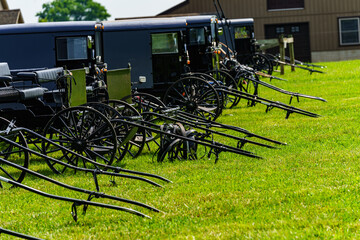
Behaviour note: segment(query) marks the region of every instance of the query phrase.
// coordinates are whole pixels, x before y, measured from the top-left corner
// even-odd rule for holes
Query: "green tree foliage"
[[[46,22],[69,21],[75,21],[98,20],[106,20],[110,16],[104,6],[99,3],[95,2],[92,0],[54,0],[53,2],[42,4],[42,11],[37,13],[36,16],[39,17],[39,22]]]

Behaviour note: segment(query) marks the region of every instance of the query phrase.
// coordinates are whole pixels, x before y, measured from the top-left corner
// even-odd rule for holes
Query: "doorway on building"
[[[282,33],[285,36],[292,35],[294,38],[294,47],[295,59],[306,62],[311,62],[310,38],[309,33],[309,25],[306,21],[306,23],[301,23],[277,24],[265,25],[265,39],[278,38]],[[268,53],[275,54],[279,53],[279,48],[274,48],[267,50]],[[288,47],[286,50],[286,56],[289,56]]]

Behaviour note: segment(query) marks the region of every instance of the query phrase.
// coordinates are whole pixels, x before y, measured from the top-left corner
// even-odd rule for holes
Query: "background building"
[[[295,41],[295,57],[300,60],[317,62],[320,61],[335,61],[353,59],[360,59],[360,0],[243,0],[220,0],[225,14],[227,18],[254,18],[255,24],[255,37],[258,39],[265,39],[274,38],[281,34],[293,34]],[[187,0],[158,15],[199,13],[200,14],[217,14],[213,4],[213,0]]]
[[[8,4],[6,0],[0,0],[0,25],[5,24],[11,24],[24,23],[24,20],[21,13],[20,9],[18,9],[10,10]]]

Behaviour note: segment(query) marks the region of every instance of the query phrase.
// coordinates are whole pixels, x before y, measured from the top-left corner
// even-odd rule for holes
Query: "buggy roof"
[[[93,31],[96,23],[95,21],[74,21],[72,22],[54,22],[38,23],[18,24],[0,25],[0,35],[10,34],[31,33],[36,33],[59,32],[68,32],[89,31]]]
[[[236,26],[253,25],[254,23],[254,19],[252,18],[245,18],[241,19],[227,19],[227,20],[230,24],[232,26]],[[224,25],[224,20],[223,20],[219,23],[222,25]]]
[[[106,31],[137,30],[161,29],[173,29],[184,28],[188,25],[187,24],[185,19],[169,18],[145,18],[141,19],[120,20],[112,21],[107,21],[103,22],[104,29],[105,33]]]
[[[212,18],[216,18],[216,16],[214,15],[200,15],[196,16],[183,16],[177,17],[175,18],[185,19],[190,26],[195,25],[199,25],[203,26],[206,25],[210,25],[211,21]]]

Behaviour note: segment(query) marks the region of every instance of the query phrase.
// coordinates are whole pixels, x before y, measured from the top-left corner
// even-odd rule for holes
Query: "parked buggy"
[[[261,85],[296,98],[302,97],[324,101],[324,99],[303,94],[287,91],[276,87],[260,80],[256,75],[257,71],[248,67],[242,65],[232,58],[221,59],[221,52],[222,48],[219,45],[219,38],[224,31],[219,28],[217,18],[213,16],[185,16],[180,18],[184,18],[187,22],[186,41],[183,42],[187,57],[187,72],[183,74],[183,78],[179,80],[169,87],[164,97],[165,104],[173,106],[181,105],[185,111],[191,112],[207,118],[216,119],[221,113],[223,107],[233,107],[237,105],[241,99],[248,100],[248,105],[253,106],[257,103],[261,103],[267,105],[267,111],[273,108],[281,108],[287,112],[286,118],[292,113],[297,113],[313,117],[317,117],[319,115],[296,108],[290,106],[286,104],[262,98],[258,96],[258,86]],[[202,101],[198,101],[197,96],[202,96]]]
[[[84,213],[89,205],[94,206],[108,208],[127,212],[144,217],[148,216],[132,209],[118,206],[92,202],[93,197],[107,198],[136,205],[158,212],[159,210],[146,204],[101,193],[98,181],[98,176],[105,175],[114,178],[120,177],[140,180],[159,187],[161,185],[141,176],[151,177],[169,182],[169,180],[153,174],[129,170],[111,166],[112,162],[122,156],[121,147],[135,135],[136,130],[126,129],[114,123],[112,119],[123,117],[119,112],[113,110],[110,115],[106,115],[98,110],[101,103],[96,106],[79,106],[87,103],[86,77],[84,69],[68,71],[61,68],[45,69],[33,69],[11,72],[7,63],[0,63],[0,166],[0,186],[9,185],[19,187],[43,196],[63,201],[72,202],[72,214],[75,221],[77,220],[77,207],[84,205]],[[30,154],[45,160],[51,169],[56,173],[62,173],[71,170],[75,172],[88,172],[93,174],[96,191],[92,191],[76,188],[57,181],[28,169],[30,160]],[[30,174],[65,188],[88,194],[88,200],[73,199],[55,195],[51,195],[26,186],[22,182],[27,174]],[[109,74],[109,81],[113,76]]]
[[[277,148],[269,144],[281,145],[285,143],[257,135],[241,128],[217,123],[213,121],[219,115],[230,95],[261,102],[265,101],[237,90],[238,86],[234,81],[218,78],[229,74],[221,71],[218,50],[218,26],[215,18],[211,16],[191,19],[178,18],[168,19],[152,19],[96,23],[92,22],[32,24],[17,27],[9,26],[0,27],[0,42],[12,41],[23,53],[23,58],[17,60],[12,54],[14,49],[5,49],[0,59],[6,61],[16,70],[10,71],[7,63],[0,64],[0,157],[2,175],[0,181],[32,191],[44,196],[72,202],[73,218],[77,220],[77,207],[83,205],[86,211],[88,205],[110,208],[125,211],[142,216],[148,216],[131,209],[90,202],[95,197],[104,197],[137,205],[155,211],[160,211],[145,204],[99,193],[98,176],[124,177],[140,180],[156,186],[161,186],[145,176],[169,182],[166,178],[152,174],[124,169],[112,165],[128,155],[136,157],[151,140],[158,139],[159,145],[157,152],[158,161],[181,159],[197,159],[203,156],[214,156],[217,163],[221,152],[228,152],[253,158],[261,157],[243,148],[246,143],[263,147]],[[77,190],[89,195],[87,202],[42,193],[22,184],[26,174],[31,174],[70,189],[75,189],[28,170],[30,154],[44,159],[54,172],[62,173],[68,170],[90,172],[94,180],[96,191]],[[151,101],[140,94],[132,94],[129,101],[140,109],[126,102],[118,101],[125,95],[130,95],[130,69],[118,70],[130,65],[132,82],[144,82],[138,89],[159,94],[158,90],[167,91],[163,102],[155,97]],[[317,115],[285,106],[280,106],[285,110],[311,116]],[[215,136],[225,136],[234,141],[230,144],[221,144]],[[37,52],[40,60],[30,62]],[[134,55],[134,50],[131,46],[135,47],[142,56]],[[228,130],[237,134],[224,133],[216,129]],[[42,45],[42,49],[29,48],[33,46]],[[196,60],[196,52],[204,50]],[[248,140],[249,136],[261,141]],[[192,69],[199,71],[209,73],[195,73]],[[240,132],[244,137],[236,137]],[[164,68],[165,62],[170,67]],[[229,81],[235,88],[230,88]]]
[[[19,151],[27,157],[21,158],[23,168],[27,168],[29,163],[29,152],[45,159],[50,168],[57,173],[62,173],[69,169],[93,172],[97,190],[100,190],[95,177],[99,174],[122,176],[115,173],[109,173],[105,170],[123,171],[140,175],[154,177],[163,180],[167,180],[161,177],[145,173],[131,171],[111,166],[114,160],[119,161],[129,149],[123,147],[131,141],[135,141],[139,137],[145,138],[144,131],[151,132],[162,135],[166,139],[179,139],[196,147],[192,148],[191,157],[195,157],[197,146],[204,146],[210,148],[209,154],[215,154],[217,159],[220,152],[231,152],[250,157],[259,158],[255,154],[241,149],[246,142],[267,147],[271,146],[239,138],[234,139],[242,142],[241,146],[231,146],[208,140],[208,133],[201,134],[190,130],[192,136],[186,135],[185,126],[195,127],[199,128],[188,115],[188,120],[178,118],[171,118],[167,114],[176,112],[180,109],[170,109],[162,108],[160,112],[144,112],[145,115],[157,114],[156,118],[168,123],[157,125],[154,121],[144,120],[137,111],[125,102],[107,100],[115,104],[113,109],[111,106],[99,103],[86,103],[86,106],[71,106],[76,100],[78,104],[85,103],[80,100],[86,101],[86,95],[80,96],[76,93],[85,92],[85,84],[74,84],[80,81],[81,72],[85,83],[85,72],[81,70],[73,75],[69,74],[65,75],[61,68],[23,72],[18,72],[15,78],[9,75],[10,71],[3,73],[1,78],[6,86],[0,89],[1,101],[7,105],[1,106],[1,116],[10,120],[2,119],[2,129],[0,133],[0,139],[8,148],[0,155],[6,158]],[[167,149],[162,152],[160,160],[173,148],[168,146],[172,141],[168,141],[161,149]],[[21,114],[27,116],[27,121],[21,120],[17,123],[24,124],[20,128],[15,126],[15,119],[21,118]],[[26,171],[22,170],[18,177],[12,177],[13,181],[21,182],[24,178]],[[40,84],[46,80],[47,84],[53,83],[55,89],[50,90]],[[15,94],[10,98],[6,98],[8,91],[20,93],[16,99]],[[158,186],[158,184],[142,178],[135,178],[150,183]],[[52,101],[45,97],[46,93],[52,95]],[[27,144],[35,146],[38,151],[30,149]],[[203,127],[203,131],[219,134]],[[9,135],[15,134],[16,139],[9,139]],[[279,144],[278,142],[262,138],[264,140]],[[176,122],[178,128],[168,122]],[[179,133],[179,124],[184,126]],[[18,150],[13,153],[15,146]],[[39,77],[45,75],[47,79]],[[137,131],[143,135],[136,135]],[[189,155],[182,154],[183,158]],[[186,114],[181,116],[186,119]],[[20,146],[16,141],[21,141]],[[46,123],[44,129],[42,123]],[[22,133],[25,132],[26,139]],[[59,152],[61,157],[57,158]],[[196,115],[191,117],[196,119]]]

